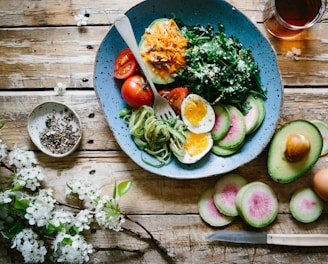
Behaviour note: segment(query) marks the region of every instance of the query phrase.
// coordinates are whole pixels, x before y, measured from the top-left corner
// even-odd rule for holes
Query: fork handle
[[[136,40],[131,24],[129,18],[125,15],[123,15],[116,18],[114,23],[117,30],[130,49],[139,65],[147,80],[154,94],[158,94],[157,90],[154,84],[151,79],[151,77],[143,59],[142,58]]]

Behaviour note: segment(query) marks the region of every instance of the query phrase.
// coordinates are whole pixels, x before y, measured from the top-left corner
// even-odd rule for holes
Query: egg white
[[[178,160],[183,163],[187,164],[191,164],[196,162],[198,161],[206,155],[211,149],[213,145],[213,140],[210,132],[202,133],[198,134],[188,131],[184,134],[186,134],[186,143],[184,147],[184,155],[181,157],[177,156]],[[189,147],[193,148],[194,150],[196,147],[196,153],[189,149]]]
[[[192,132],[197,134],[204,133],[211,131],[214,125],[215,121],[215,113],[212,107],[205,99],[200,96],[196,94],[189,94],[183,101],[181,105],[181,117],[183,121],[186,125],[188,129]]]

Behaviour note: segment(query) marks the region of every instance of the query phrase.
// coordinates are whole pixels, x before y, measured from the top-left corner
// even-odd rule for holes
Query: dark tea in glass
[[[303,30],[312,26],[321,18],[325,10],[327,0],[269,0],[266,5],[264,13],[264,22],[267,29],[271,34],[277,37],[282,38],[291,38],[303,31]]]

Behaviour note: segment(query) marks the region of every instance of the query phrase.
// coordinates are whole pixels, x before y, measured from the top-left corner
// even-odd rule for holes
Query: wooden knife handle
[[[297,246],[328,246],[328,234],[267,234],[267,243],[270,244],[282,245]]]

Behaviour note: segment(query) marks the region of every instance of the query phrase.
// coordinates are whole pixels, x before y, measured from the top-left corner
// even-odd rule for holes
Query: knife
[[[218,231],[211,234],[206,238],[210,241],[217,241],[237,243],[258,244],[272,244],[276,245],[297,246],[328,246],[328,234],[269,234],[263,231],[241,231],[225,230],[221,230],[223,231]]]

